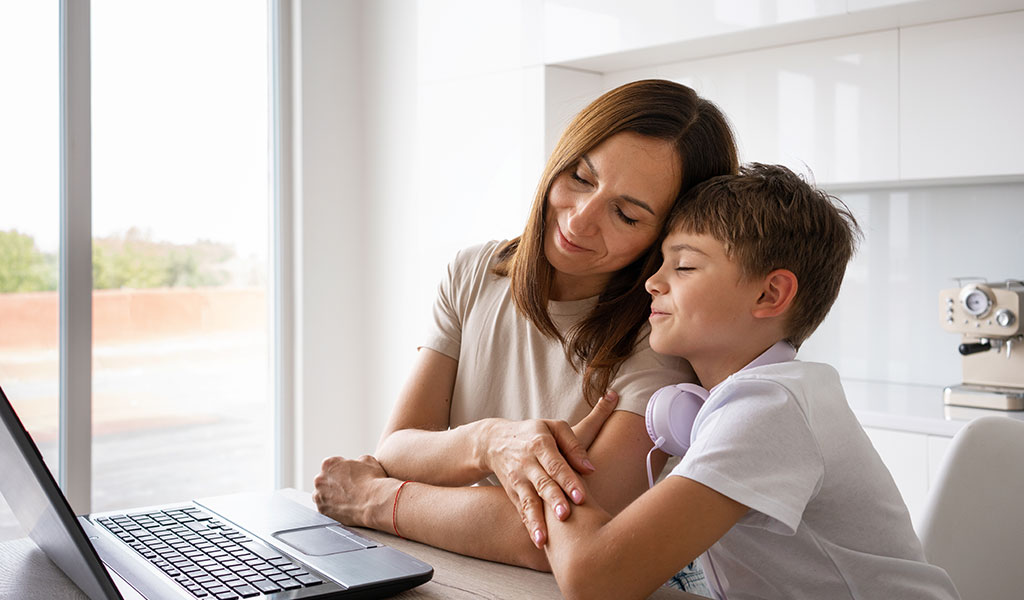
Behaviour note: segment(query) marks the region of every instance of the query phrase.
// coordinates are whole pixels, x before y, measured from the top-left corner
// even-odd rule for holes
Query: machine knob
[[[1010,327],[1016,322],[1016,318],[1013,312],[1007,309],[1000,309],[995,315],[995,320],[997,324],[1003,327]]]
[[[991,349],[991,343],[987,342],[971,343],[964,343],[959,345],[958,350],[961,355],[965,356],[976,353],[986,351]]]

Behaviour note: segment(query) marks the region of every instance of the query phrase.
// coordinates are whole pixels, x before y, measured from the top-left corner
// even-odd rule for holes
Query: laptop
[[[131,599],[222,600],[263,597],[275,600],[388,597],[431,580],[433,567],[395,549],[366,538],[280,492],[232,494],[177,504],[75,516],[4,392],[0,388],[0,464],[4,473],[0,480],[0,490],[25,532],[91,600]]]

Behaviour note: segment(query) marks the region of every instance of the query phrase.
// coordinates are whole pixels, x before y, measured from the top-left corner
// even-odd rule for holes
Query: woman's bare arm
[[[424,348],[419,351],[411,374],[398,398],[383,432],[375,456],[390,476],[404,480],[408,479],[445,486],[469,485],[489,475],[478,441],[485,423],[481,421],[449,429],[450,407],[458,365],[457,361],[436,351]]]
[[[422,349],[417,358],[413,371],[397,402],[382,435],[375,455],[388,474],[398,479],[408,479],[445,486],[457,486],[475,483],[493,472],[501,478],[514,470],[525,471],[524,463],[537,463],[567,491],[583,487],[571,466],[582,472],[590,472],[585,445],[579,443],[566,423],[544,420],[513,421],[497,418],[484,419],[449,429],[451,401],[458,364],[454,359],[429,349]]]
[[[328,458],[316,483],[317,493],[314,497],[321,511],[344,523],[392,532],[395,522],[402,536],[445,549],[481,558],[547,571],[547,560],[527,531],[535,531],[532,526],[526,527],[518,509],[511,504],[501,488],[486,486],[453,488],[414,483],[407,484],[399,496],[396,511],[394,499],[401,481],[387,477],[382,469],[374,471],[363,466],[373,458],[367,457],[358,461]],[[585,479],[595,502],[617,510],[626,505],[646,488],[645,456],[652,444],[646,434],[643,417],[619,410],[609,417],[590,448],[596,470]],[[321,490],[337,492],[333,503],[323,502]],[[660,470],[664,463],[664,454],[655,466]]]

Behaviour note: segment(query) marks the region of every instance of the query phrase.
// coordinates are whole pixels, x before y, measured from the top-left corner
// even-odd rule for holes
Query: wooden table
[[[358,530],[362,534],[392,546],[431,564],[435,570],[434,577],[430,582],[394,597],[400,599],[477,600],[481,598],[519,600],[526,598],[542,600],[562,598],[552,575],[521,568],[470,558],[374,531]],[[86,596],[60,571],[28,537],[0,543],[0,600],[89,600]],[[650,598],[660,600],[707,600],[700,597],[662,587]]]
[[[541,600],[562,598],[552,574],[477,559],[449,552],[377,531],[356,529],[361,534],[414,556],[434,567],[434,576],[430,582],[394,596],[401,599],[477,600],[481,598],[519,600],[526,598]],[[27,537],[0,543],[0,600],[89,600]],[[669,588],[662,588],[650,597],[657,600],[705,600],[700,597]],[[308,494],[295,491],[294,500],[311,504]]]

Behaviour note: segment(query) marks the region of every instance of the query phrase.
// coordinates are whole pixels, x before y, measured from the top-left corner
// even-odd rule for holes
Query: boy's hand
[[[573,433],[581,446],[588,449],[593,443],[608,417],[613,413],[619,398],[616,392],[608,391],[598,402],[587,416],[580,420],[572,429]]]
[[[514,422],[504,421],[496,422],[490,450],[489,466],[498,478],[512,503],[517,509],[535,545],[539,548],[546,542],[547,534],[544,518],[544,504],[549,505],[560,520],[568,518],[570,511],[567,495],[578,505],[585,500],[585,489],[577,473],[589,474],[594,471],[586,452],[617,403],[618,396],[611,391],[595,405],[591,412],[572,428],[565,421],[537,420]]]

